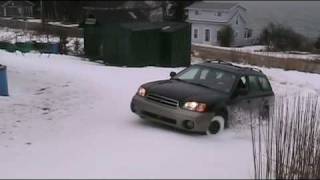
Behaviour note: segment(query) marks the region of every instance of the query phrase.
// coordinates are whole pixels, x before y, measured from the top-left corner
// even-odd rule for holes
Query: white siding
[[[221,11],[223,10],[218,11],[200,10],[193,10],[193,9],[188,11],[188,16],[189,20],[203,20],[217,22],[225,22],[229,18],[229,14],[228,11]],[[221,13],[219,17],[218,14],[218,13]],[[198,14],[195,13],[198,12]]]
[[[206,44],[217,45],[218,45],[217,38],[217,31],[219,31],[222,26],[218,25],[212,25],[200,23],[192,23],[192,43]],[[210,42],[205,42],[205,30],[208,29],[210,30]],[[194,29],[198,29],[199,34],[197,39],[194,39],[193,36]]]
[[[247,26],[247,24],[239,12],[237,12],[233,17],[230,22],[230,24],[233,29],[235,33],[235,37],[233,45],[236,46],[238,46],[245,45],[247,42],[249,40],[244,37]]]
[[[224,10],[216,11],[218,10],[201,10],[189,9],[188,14],[188,22],[192,23],[192,43],[201,43],[205,44],[218,45],[217,37],[217,33],[223,26],[230,25],[233,29],[236,35],[234,41],[233,46],[239,46],[247,44],[251,40],[245,38],[244,35],[247,29],[247,24],[245,14],[246,12],[241,8],[237,7],[229,10],[228,11]],[[210,38],[210,42],[205,42],[205,29],[209,29],[211,37]],[[198,29],[198,38],[194,38],[194,29]],[[221,16],[217,16],[217,12],[221,12]]]

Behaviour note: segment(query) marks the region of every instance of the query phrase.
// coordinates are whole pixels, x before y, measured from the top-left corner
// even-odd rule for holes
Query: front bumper
[[[195,112],[183,109],[179,107],[174,107],[170,106],[157,102],[153,101],[141,96],[135,95],[132,100],[131,105],[131,111],[137,114],[144,119],[150,120],[156,122],[181,129],[193,132],[205,132],[207,129],[214,114],[215,113],[203,113]],[[186,128],[186,120],[193,122],[194,126],[193,128]]]

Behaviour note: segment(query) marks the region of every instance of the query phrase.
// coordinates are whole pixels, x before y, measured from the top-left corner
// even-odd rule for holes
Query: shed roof
[[[94,9],[86,9],[88,15],[91,16],[92,16],[96,19],[97,23],[98,24],[102,25],[112,23],[116,23],[135,22],[148,21],[148,16],[140,10],[138,9],[108,9],[100,8],[96,8]]]
[[[155,23],[147,22],[138,22],[136,23],[125,23],[121,24],[121,28],[122,27],[129,29],[133,31],[148,30],[155,29],[161,29],[161,31],[166,32],[171,32],[184,27],[187,25],[188,25],[188,23],[182,22],[153,22]]]

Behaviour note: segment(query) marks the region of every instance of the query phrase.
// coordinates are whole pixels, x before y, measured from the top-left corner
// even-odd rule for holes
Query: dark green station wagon
[[[249,113],[253,111],[261,113],[261,115],[268,115],[270,107],[274,104],[274,93],[267,77],[261,70],[254,68],[237,66],[223,61],[208,61],[203,63],[189,66],[177,74],[173,72],[170,73],[171,78],[168,80],[163,80],[147,83],[142,85],[134,96],[131,103],[131,110],[142,118],[171,126],[188,131],[210,134],[215,134],[228,127],[232,118],[233,109],[241,109],[244,113]]]

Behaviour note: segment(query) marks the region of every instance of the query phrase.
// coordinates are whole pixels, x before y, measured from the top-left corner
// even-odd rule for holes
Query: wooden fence
[[[227,50],[210,47],[204,47],[192,45],[192,51],[194,56],[204,59],[218,59],[238,63],[243,63],[253,65],[268,67],[277,68],[281,68],[287,70],[295,70],[303,72],[307,72],[316,73],[320,74],[320,60],[311,60],[291,58],[283,58],[249,53],[230,50]]]
[[[42,28],[42,24],[37,22],[33,22],[23,21],[19,20],[11,19],[0,18],[0,26],[5,27],[17,29],[21,29],[39,31],[39,32],[43,31],[44,33],[51,34],[59,36],[64,36],[69,37],[67,36],[76,37],[83,37],[83,30],[77,27],[66,27],[48,24],[45,24],[44,28]]]

